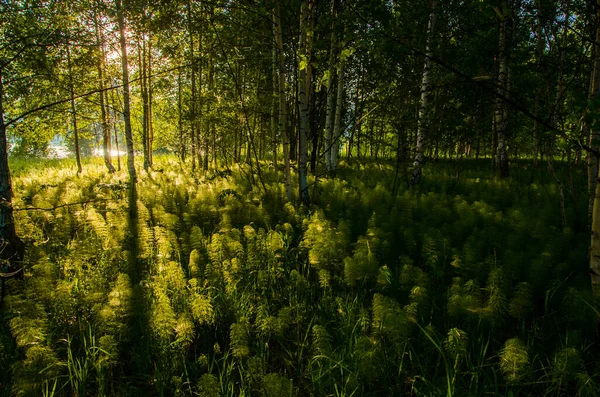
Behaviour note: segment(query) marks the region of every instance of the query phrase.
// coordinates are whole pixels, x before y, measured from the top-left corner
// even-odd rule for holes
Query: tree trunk
[[[422,168],[424,160],[424,155],[428,129],[430,123],[429,110],[429,100],[430,96],[429,92],[431,68],[432,65],[431,58],[433,54],[431,40],[432,42],[433,32],[435,28],[436,16],[435,14],[436,0],[432,0],[428,26],[426,50],[426,56],[421,87],[421,97],[418,115],[417,140],[413,165],[413,172],[411,182],[413,184],[418,184],[422,176]]]
[[[337,84],[337,94],[335,116],[333,132],[333,140],[331,143],[331,170],[337,170],[337,160],[339,152],[339,144],[343,130],[342,121],[342,115],[343,109],[342,104],[344,96],[344,88],[345,60],[341,53],[340,56]]]
[[[120,153],[118,136],[117,121],[118,120],[116,112],[116,104],[115,100],[114,89],[111,89],[110,93],[111,102],[113,110],[112,115],[112,119],[114,134],[116,153],[117,151],[117,170],[121,172],[121,160]]]
[[[278,148],[277,141],[277,127],[276,120],[277,106],[279,86],[278,79],[277,48],[277,44],[276,40],[273,40],[272,58],[272,97],[271,120],[272,147],[273,165],[276,170],[277,168],[277,152]]]
[[[593,210],[595,190],[598,177],[599,159],[595,152],[593,152],[598,150],[600,139],[600,129],[592,126],[588,126],[589,130],[588,146],[594,150],[594,151],[588,151],[586,155],[586,162],[588,174],[588,223],[591,224]],[[600,56],[596,55],[600,49],[598,45],[592,45],[592,52],[593,66],[590,77],[590,90],[589,99],[597,96],[600,91]],[[600,39],[600,28],[596,27],[596,40]]]
[[[191,0],[188,0],[187,6],[188,16],[188,33],[190,37],[190,51],[191,73],[191,87],[190,126],[191,148],[192,171],[195,171],[196,167],[197,151],[197,139],[196,118],[197,100],[196,77],[196,61],[194,53],[194,33],[192,19],[191,4]]]
[[[600,183],[598,183],[598,175],[600,174],[599,163],[596,158],[596,176],[593,200],[593,207],[591,225],[590,263],[590,270],[592,290],[595,297],[600,297]],[[600,0],[597,1],[596,26],[596,39],[594,44],[595,48],[594,57],[594,75],[591,96],[596,97],[600,92],[600,51],[598,45],[600,41],[600,28],[597,27],[600,22]],[[597,147],[595,140],[600,134],[596,127],[591,127],[591,144]]]
[[[274,32],[278,50],[279,87],[279,128],[283,143],[285,175],[285,187],[287,200],[291,202],[292,198],[290,170],[290,143],[287,131],[286,90],[285,81],[285,71],[284,54],[283,39],[280,12],[280,0],[275,0],[275,7],[273,20],[274,24]]]
[[[509,174],[509,170],[505,139],[506,126],[507,122],[507,110],[505,102],[502,98],[506,95],[507,79],[508,75],[506,47],[506,35],[508,20],[508,16],[504,16],[500,24],[499,41],[499,53],[498,57],[499,61],[498,82],[498,89],[497,87],[498,96],[496,100],[495,115],[495,121],[497,141],[497,155],[496,164],[499,170],[500,178],[506,178]]]
[[[70,49],[70,45],[68,42],[66,48],[67,52],[67,56],[69,79],[70,99],[72,118],[72,125],[74,133],[74,138],[75,152],[77,168],[77,172],[79,175],[82,171],[80,151],[78,131],[77,124],[77,118],[75,102],[74,84],[71,58]]]
[[[308,0],[301,1],[300,24],[300,37],[299,44],[300,58],[298,86],[299,98],[299,115],[300,119],[299,138],[299,160],[298,164],[299,180],[299,196],[302,202],[308,206],[309,200],[307,181],[308,136],[308,97],[307,92],[311,84],[310,79],[309,67],[310,61],[308,51],[310,45],[307,41],[307,26],[311,23],[308,21],[310,14]],[[311,9],[313,4],[310,4]]]
[[[204,170],[208,170],[209,164],[209,140],[211,133],[211,122],[210,118],[212,91],[213,90],[214,78],[213,56],[211,51],[208,56],[207,86],[209,98],[206,102],[206,112],[204,115],[205,124],[204,133],[204,159],[203,166]],[[213,152],[213,156],[215,155]]]
[[[178,121],[179,138],[180,152],[180,158],[182,162],[185,162],[186,152],[185,137],[184,133],[183,120],[182,97],[182,80],[181,82],[182,77],[181,66],[178,71],[178,81],[177,79],[178,87]]]
[[[108,103],[105,103],[105,79],[104,74],[106,54],[104,42],[104,37],[99,26],[98,16],[94,15],[95,34],[99,52],[97,61],[97,65],[99,84],[99,94],[101,113],[101,124],[103,140],[103,153],[104,161],[109,173],[114,173],[115,169],[112,163],[111,154],[111,133],[107,118],[107,107]]]
[[[121,60],[123,79],[123,114],[125,134],[127,149],[127,165],[130,181],[133,185],[137,182],[137,178],[135,166],[134,149],[134,145],[131,125],[130,106],[129,72],[128,67],[127,48],[125,34],[125,23],[121,0],[115,0],[116,5],[120,39]]]
[[[497,130],[495,112],[496,112],[496,108],[494,106],[492,117],[492,121],[491,142],[491,162],[492,168],[496,168],[497,148]]]
[[[148,145],[149,137],[149,112],[148,99],[147,76],[146,51],[146,43],[142,33],[139,34],[138,41],[138,67],[140,75],[140,87],[142,102],[142,134],[143,156],[144,159],[143,166],[146,171],[149,169],[149,150]]]
[[[294,74],[292,84],[293,91],[292,96],[290,103],[290,114],[288,118],[290,125],[291,130],[289,134],[290,141],[290,160],[293,161],[298,162],[298,151],[299,129],[299,124],[300,122],[298,109],[299,109],[298,74],[298,68],[294,68]],[[297,65],[298,60],[296,55],[296,59],[295,60]]]
[[[332,171],[331,157],[333,140],[333,133],[335,113],[335,102],[334,83],[336,72],[335,64],[336,42],[335,28],[336,12],[336,1],[332,1],[332,14],[333,20],[331,30],[332,30],[329,57],[329,68],[326,88],[327,88],[326,118],[325,125],[325,162],[327,171]]]
[[[14,269],[14,264],[22,261],[24,252],[24,245],[17,235],[15,228],[12,203],[13,192],[8,161],[8,149],[6,133],[6,127],[4,119],[2,70],[0,68],[0,259],[9,262],[0,263],[0,268],[4,271],[10,271]]]
[[[541,103],[542,87],[538,86],[536,89],[535,106],[535,115],[537,119],[534,121],[532,141],[533,151],[533,162],[535,168],[538,164],[538,155],[540,131],[538,120],[541,116]],[[543,54],[544,46],[544,41],[542,35],[542,7],[541,0],[536,0],[537,18],[536,36],[537,41],[536,50],[536,54],[538,70],[542,70],[542,63],[541,59]]]
[[[153,163],[153,143],[154,139],[153,120],[153,100],[152,77],[152,50],[151,37],[149,35],[147,45],[147,69],[146,80],[147,102],[148,111],[147,120],[147,140],[148,162],[148,167],[152,169]]]

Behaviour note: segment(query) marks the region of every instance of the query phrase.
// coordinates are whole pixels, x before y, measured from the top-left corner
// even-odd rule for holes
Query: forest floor
[[[27,246],[24,280],[9,279],[0,322],[0,396],[85,396],[361,396],[406,395],[507,396],[600,395],[600,350],[597,324],[600,316],[589,286],[587,253],[588,241],[586,176],[558,163],[554,166],[565,190],[565,217],[561,216],[559,188],[551,174],[525,160],[512,164],[512,177],[504,181],[494,177],[488,160],[441,161],[426,165],[421,186],[409,187],[404,169],[397,174],[393,162],[342,161],[336,175],[309,179],[311,203],[309,208],[286,203],[282,176],[266,163],[261,166],[266,192],[247,165],[194,173],[171,156],[157,157],[154,169],[147,173],[140,168],[136,192],[128,187],[126,171],[110,175],[98,160],[87,164],[79,177],[70,161],[11,162],[17,231]]]

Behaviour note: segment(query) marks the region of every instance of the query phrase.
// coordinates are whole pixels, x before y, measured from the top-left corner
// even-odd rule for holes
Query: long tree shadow
[[[129,344],[123,352],[125,358],[124,362],[130,362],[129,367],[124,369],[129,380],[126,385],[120,386],[130,390],[121,390],[128,395],[143,395],[151,391],[152,362],[151,353],[151,337],[149,323],[149,306],[142,282],[147,270],[146,261],[139,259],[139,236],[140,232],[137,184],[131,181],[128,192],[128,237],[125,243],[128,254],[128,274],[132,284],[132,291],[131,312],[128,323],[129,333]]]

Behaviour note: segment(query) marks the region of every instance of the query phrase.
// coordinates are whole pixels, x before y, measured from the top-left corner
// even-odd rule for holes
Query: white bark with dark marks
[[[430,123],[429,110],[431,70],[432,64],[431,58],[433,54],[431,41],[435,27],[436,17],[435,12],[436,4],[436,0],[432,0],[427,35],[426,54],[421,87],[421,96],[418,117],[417,138],[411,183],[418,184],[421,180],[428,129]]]

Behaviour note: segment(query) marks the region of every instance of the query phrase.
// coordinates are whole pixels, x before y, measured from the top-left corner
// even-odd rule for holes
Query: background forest
[[[448,1],[310,0],[148,1],[144,0],[0,1],[0,278],[3,284],[0,317],[0,396],[191,396],[574,395],[600,395],[600,187],[597,183],[600,151],[600,0],[452,0]]]

